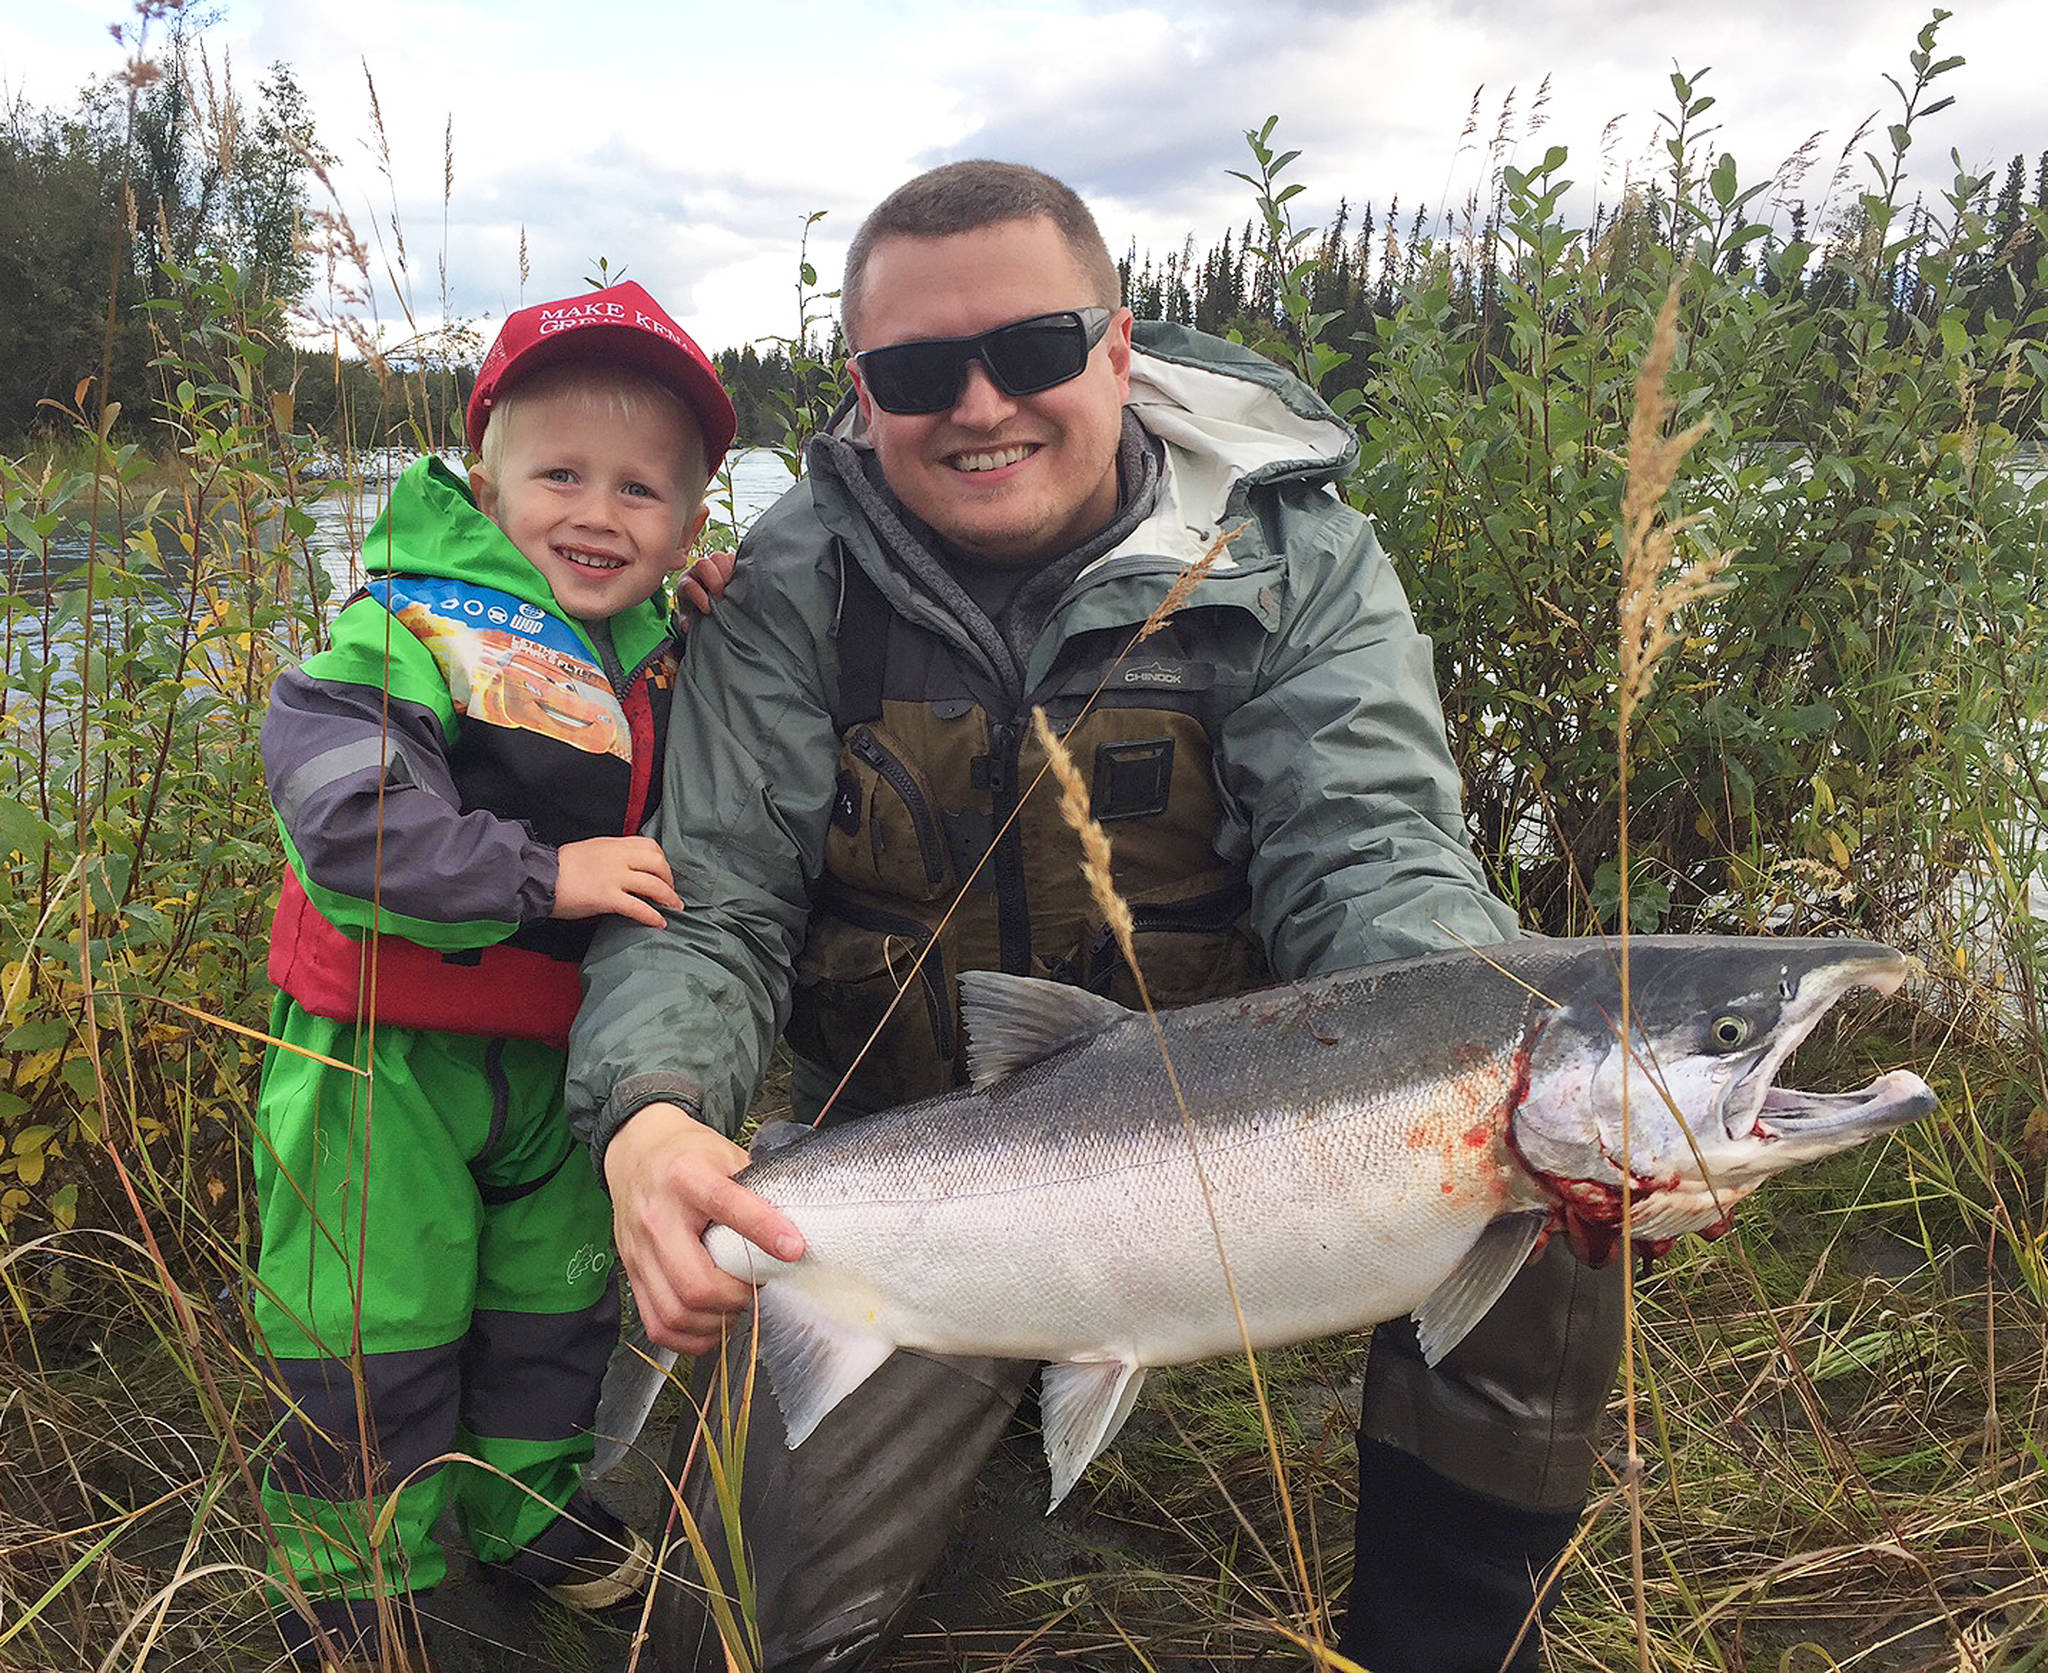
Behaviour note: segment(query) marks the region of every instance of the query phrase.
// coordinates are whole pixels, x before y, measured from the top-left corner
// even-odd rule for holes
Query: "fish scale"
[[[1782,1059],[1849,988],[1895,989],[1906,967],[1894,951],[1865,942],[1669,936],[1631,942],[1634,1050],[1622,1050],[1616,947],[1602,940],[1527,940],[1314,978],[1149,1019],[1071,987],[985,972],[960,979],[975,1085],[827,1130],[766,1134],[740,1179],[804,1231],[806,1255],[783,1264],[716,1225],[705,1244],[721,1268],[759,1284],[762,1356],[794,1446],[896,1348],[1046,1360],[1041,1400],[1056,1502],[1122,1423],[1146,1368],[1356,1329],[1413,1311],[1426,1357],[1436,1361],[1485,1313],[1547,1230],[1563,1228],[1581,1253],[1601,1254],[1617,1236],[1624,1192],[1657,1244],[1722,1223],[1736,1201],[1772,1173],[1926,1115],[1935,1099],[1918,1077],[1899,1069],[1860,1092],[1829,1097],[1774,1087]],[[1185,1100],[1177,1102],[1160,1058],[1162,1041]],[[1219,1242],[1242,1310],[1233,1310]]]

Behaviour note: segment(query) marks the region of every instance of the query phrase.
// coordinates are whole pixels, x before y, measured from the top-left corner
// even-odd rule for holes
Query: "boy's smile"
[[[685,566],[706,514],[691,463],[702,447],[688,414],[670,401],[619,403],[572,388],[531,391],[491,421],[512,426],[494,474],[479,467],[470,474],[477,503],[544,578],[566,614],[584,620],[607,619],[652,597],[669,574]]]

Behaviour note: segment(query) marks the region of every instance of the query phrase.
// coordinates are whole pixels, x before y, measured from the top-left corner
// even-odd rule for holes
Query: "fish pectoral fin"
[[[1053,1482],[1048,1514],[1061,1502],[1090,1462],[1111,1443],[1129,1415],[1145,1378],[1145,1368],[1123,1358],[1096,1361],[1048,1363],[1042,1368],[1040,1394],[1042,1435]]]
[[[1426,1363],[1433,1367],[1483,1318],[1528,1259],[1549,1217],[1546,1210],[1505,1215],[1492,1221],[1448,1275],[1414,1313],[1420,1347]]]
[[[969,971],[959,977],[962,1013],[968,1038],[967,1054],[971,1084],[978,1089],[1129,1019],[1134,1013],[1113,1001],[1070,985],[992,971]]]
[[[861,1384],[895,1351],[894,1342],[850,1330],[789,1284],[771,1282],[758,1292],[759,1354],[782,1414],[790,1449],[799,1446],[843,1398]]]

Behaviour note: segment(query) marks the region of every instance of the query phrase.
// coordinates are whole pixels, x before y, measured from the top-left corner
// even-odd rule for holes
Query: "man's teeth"
[[[971,473],[997,470],[1020,461],[1028,456],[1034,450],[1030,444],[1015,444],[1009,447],[989,451],[955,454],[949,462],[955,470]]]
[[[567,561],[578,566],[601,571],[617,570],[625,567],[625,560],[611,556],[564,549],[560,555]]]

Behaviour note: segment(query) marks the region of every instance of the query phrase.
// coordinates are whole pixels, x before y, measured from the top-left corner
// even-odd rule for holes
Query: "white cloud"
[[[921,166],[967,154],[1009,155],[1067,177],[1092,201],[1113,247],[1206,244],[1251,214],[1249,192],[1227,172],[1251,166],[1241,133],[1278,112],[1280,143],[1299,148],[1297,219],[1318,224],[1338,202],[1456,205],[1488,181],[1487,140],[1512,89],[1521,164],[1562,143],[1582,194],[1614,195],[1622,169],[1659,167],[1657,112],[1672,110],[1671,69],[1704,70],[1714,144],[1736,151],[1746,181],[1760,179],[1815,130],[1827,131],[1815,191],[1860,120],[1896,114],[1885,72],[1903,77],[1926,0],[1725,0],[1711,10],[1677,0],[1554,0],[1540,7],[1494,0],[1175,0],[1024,0],[972,10],[919,0],[846,7],[821,0],[615,4],[579,10],[527,0],[351,0],[341,7],[226,0],[206,40],[248,90],[273,58],[288,62],[310,98],[347,214],[395,260],[394,220],[403,230],[416,309],[437,316],[443,262],[456,313],[495,319],[520,301],[520,229],[532,264],[525,300],[574,291],[601,255],[645,283],[713,347],[794,329],[796,253],[805,215],[826,210],[810,249],[828,284],[864,209]],[[1911,158],[1922,189],[1945,186],[1950,146],[1981,168],[2048,145],[2031,73],[2048,45],[2048,11],[2035,0],[1972,0],[1943,26],[1938,51],[1971,60],[1937,88],[1959,102],[1928,122]],[[81,82],[120,63],[98,0],[53,0],[0,22],[0,86],[37,104],[66,105]],[[386,152],[374,142],[365,65],[375,84]],[[1481,88],[1478,137],[1459,140],[1475,88]],[[1544,126],[1528,134],[1530,106],[1549,77]],[[452,132],[452,196],[443,204],[444,136]]]

